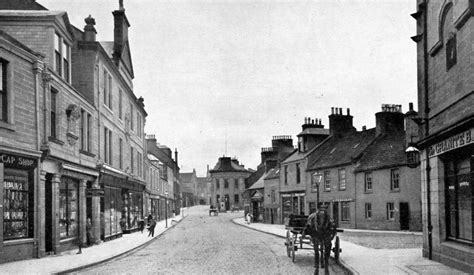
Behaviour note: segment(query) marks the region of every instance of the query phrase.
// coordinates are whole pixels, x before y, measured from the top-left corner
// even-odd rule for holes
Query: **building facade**
[[[471,46],[474,38],[472,31],[474,22],[472,16],[474,9],[472,1],[426,1],[418,0],[417,12],[411,15],[417,20],[417,35],[412,38],[417,44],[418,82],[418,96],[419,116],[417,121],[420,125],[420,139],[417,144],[421,152],[422,207],[423,211],[423,256],[457,268],[469,273],[474,273],[473,226],[474,222],[473,201],[474,131],[474,98],[472,74],[474,70],[472,57],[473,51]]]
[[[212,186],[211,190],[212,194],[211,205],[215,206],[221,211],[226,211],[231,209],[231,206],[243,208],[243,194],[245,190],[245,179],[252,173],[239,164],[237,159],[223,156],[219,158],[217,163],[214,168],[209,171],[212,182]]]
[[[192,206],[197,205],[198,201],[197,197],[198,189],[198,177],[197,177],[195,169],[193,169],[193,172],[185,173],[180,173],[181,185],[182,206],[184,207],[188,207]]]

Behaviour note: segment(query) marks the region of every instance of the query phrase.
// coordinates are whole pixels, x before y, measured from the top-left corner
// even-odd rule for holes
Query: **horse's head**
[[[317,231],[324,232],[329,229],[328,228],[330,223],[330,217],[326,209],[320,209],[316,212],[315,223],[315,228]]]

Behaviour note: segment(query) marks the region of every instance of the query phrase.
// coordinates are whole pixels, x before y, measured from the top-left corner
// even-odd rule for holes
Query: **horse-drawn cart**
[[[307,225],[308,221],[308,216],[304,215],[290,215],[285,225],[286,233],[286,239],[285,244],[287,252],[288,258],[289,256],[294,263],[295,259],[295,252],[298,250],[308,249],[315,250],[320,242],[316,240],[315,235],[309,232]],[[334,228],[335,229],[327,229],[335,231],[327,234],[330,243],[332,239],[335,235],[334,246],[331,250],[334,254],[336,262],[339,260],[339,256],[342,251],[340,247],[340,243],[339,238],[340,237],[336,236],[336,232],[343,232],[343,230]],[[323,265],[325,252],[324,254],[325,245],[319,245],[319,255],[321,255],[320,260]]]

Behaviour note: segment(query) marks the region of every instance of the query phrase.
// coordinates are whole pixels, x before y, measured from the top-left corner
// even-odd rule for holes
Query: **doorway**
[[[403,230],[409,230],[410,215],[409,210],[409,204],[406,202],[400,202],[399,209],[400,207],[400,229]]]

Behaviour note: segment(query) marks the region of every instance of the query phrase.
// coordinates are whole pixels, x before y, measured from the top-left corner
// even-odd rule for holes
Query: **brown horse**
[[[314,274],[319,274],[320,252],[322,253],[321,258],[321,266],[325,269],[325,273],[329,275],[329,258],[332,244],[331,242],[334,237],[336,233],[336,227],[334,222],[325,208],[321,208],[314,212],[308,217],[308,221],[305,230],[305,234],[310,235],[312,239],[315,255],[315,269]]]

